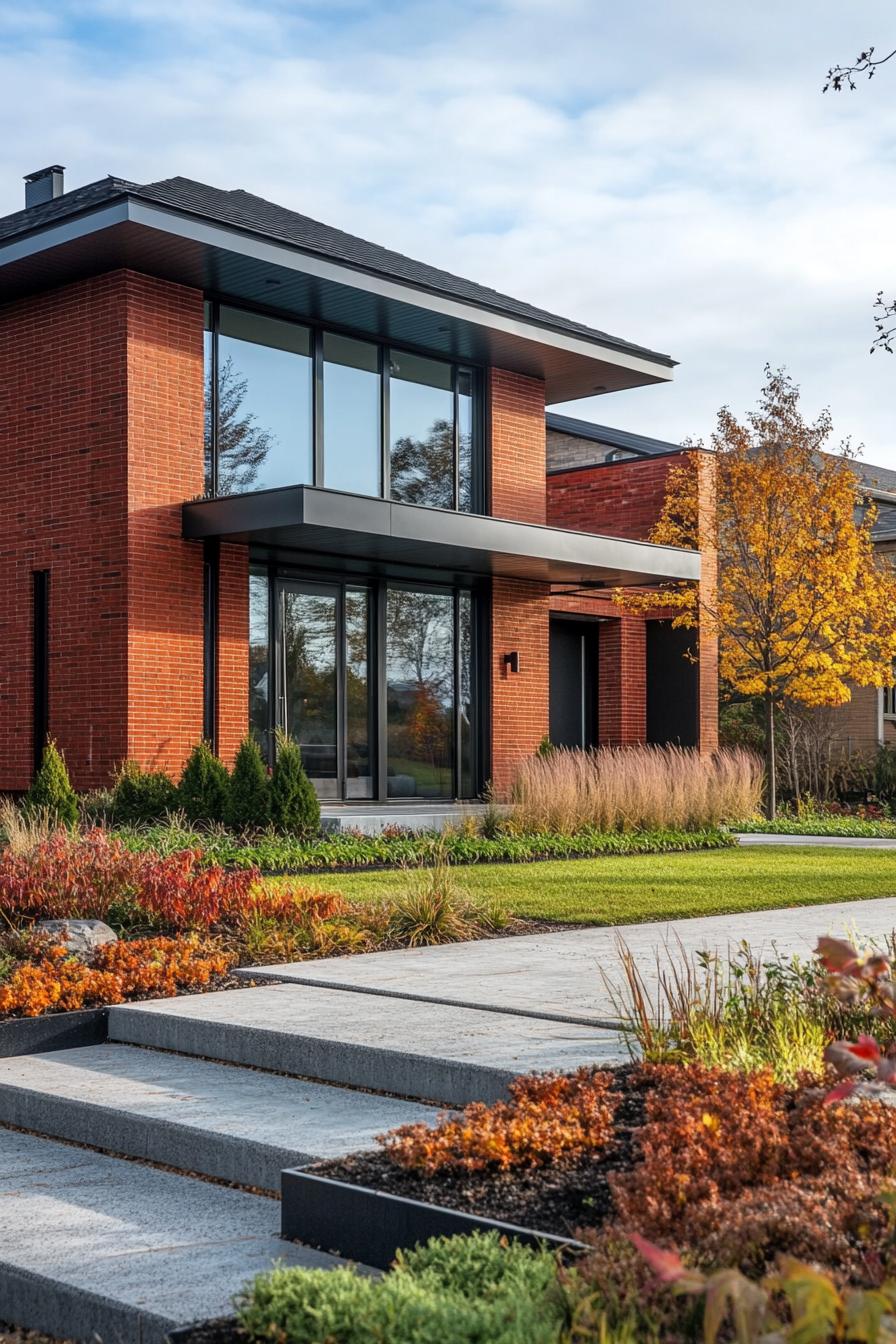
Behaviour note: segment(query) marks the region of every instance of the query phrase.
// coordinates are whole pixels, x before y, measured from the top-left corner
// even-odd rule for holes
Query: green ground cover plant
[[[392,1270],[380,1279],[370,1279],[349,1268],[311,1271],[279,1268],[254,1280],[241,1299],[237,1317],[247,1339],[257,1344],[278,1340],[288,1344],[423,1344],[557,1344],[569,1314],[567,1300],[557,1276],[555,1259],[550,1254],[504,1243],[493,1233],[446,1239],[440,1238],[399,1256]]]
[[[630,833],[581,832],[571,836],[551,833],[520,834],[503,831],[486,836],[473,825],[440,832],[414,832],[395,826],[375,836],[340,830],[309,841],[271,831],[241,836],[220,827],[193,827],[177,814],[162,825],[115,828],[128,848],[162,851],[200,845],[210,861],[237,867],[257,867],[268,873],[304,873],[401,866],[426,860],[441,843],[452,864],[524,864],[537,860],[666,853],[733,848],[737,842],[723,831],[665,831]]]
[[[802,810],[799,814],[779,814],[774,821],[753,818],[737,824],[736,829],[744,833],[811,835],[842,837],[896,839],[896,820],[888,817],[872,817]]]

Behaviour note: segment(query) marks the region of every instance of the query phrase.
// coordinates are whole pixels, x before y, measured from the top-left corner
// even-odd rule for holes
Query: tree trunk
[[[766,692],[765,699],[765,757],[766,779],[766,817],[772,821],[776,815],[776,766],[774,716],[774,701],[770,692]]]

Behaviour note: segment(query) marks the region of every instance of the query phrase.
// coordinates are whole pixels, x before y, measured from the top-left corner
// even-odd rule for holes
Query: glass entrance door
[[[371,701],[373,687],[370,668],[371,593],[368,587],[285,580],[278,580],[278,725],[299,744],[307,773],[321,799],[368,799],[374,795],[376,764],[372,748]]]
[[[278,725],[298,743],[306,771],[320,797],[334,799],[341,796],[339,758],[338,708],[339,700],[338,634],[339,616],[339,590],[325,585],[284,582],[279,584],[281,661]]]

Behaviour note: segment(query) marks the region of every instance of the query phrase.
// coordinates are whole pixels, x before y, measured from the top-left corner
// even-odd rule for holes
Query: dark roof
[[[44,203],[0,219],[0,240],[40,229],[63,218],[92,209],[125,196],[149,202],[293,246],[301,250],[349,266],[560,332],[592,341],[673,367],[675,363],[671,358],[562,317],[349,234],[241,190],[221,190],[180,176],[144,185],[109,176]]]
[[[850,464],[853,470],[862,482],[871,489],[876,489],[888,492],[896,493],[896,470],[865,463],[854,459]]]
[[[546,426],[548,430],[553,430],[615,448],[619,448],[641,456],[663,455],[683,451],[680,444],[664,441],[551,412],[546,414]]]

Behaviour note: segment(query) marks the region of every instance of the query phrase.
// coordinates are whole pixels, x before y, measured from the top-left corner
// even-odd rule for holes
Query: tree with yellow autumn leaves
[[[670,473],[664,507],[650,539],[661,544],[692,547],[715,548],[719,560],[716,586],[675,583],[648,591],[616,594],[620,604],[643,611],[671,607],[673,624],[717,634],[721,679],[740,695],[761,698],[765,708],[766,799],[768,815],[776,814],[774,711],[787,699],[809,706],[839,705],[850,700],[850,685],[881,686],[892,684],[896,642],[896,574],[888,561],[875,554],[871,530],[875,515],[872,505],[863,503],[848,446],[835,453],[825,450],[833,428],[827,410],[811,425],[802,420],[798,388],[785,372],[768,370],[758,407],[742,424],[726,407],[720,411],[708,456],[701,444],[685,445],[699,451]],[[699,466],[705,471],[707,455],[714,479],[715,508],[699,508]]]

